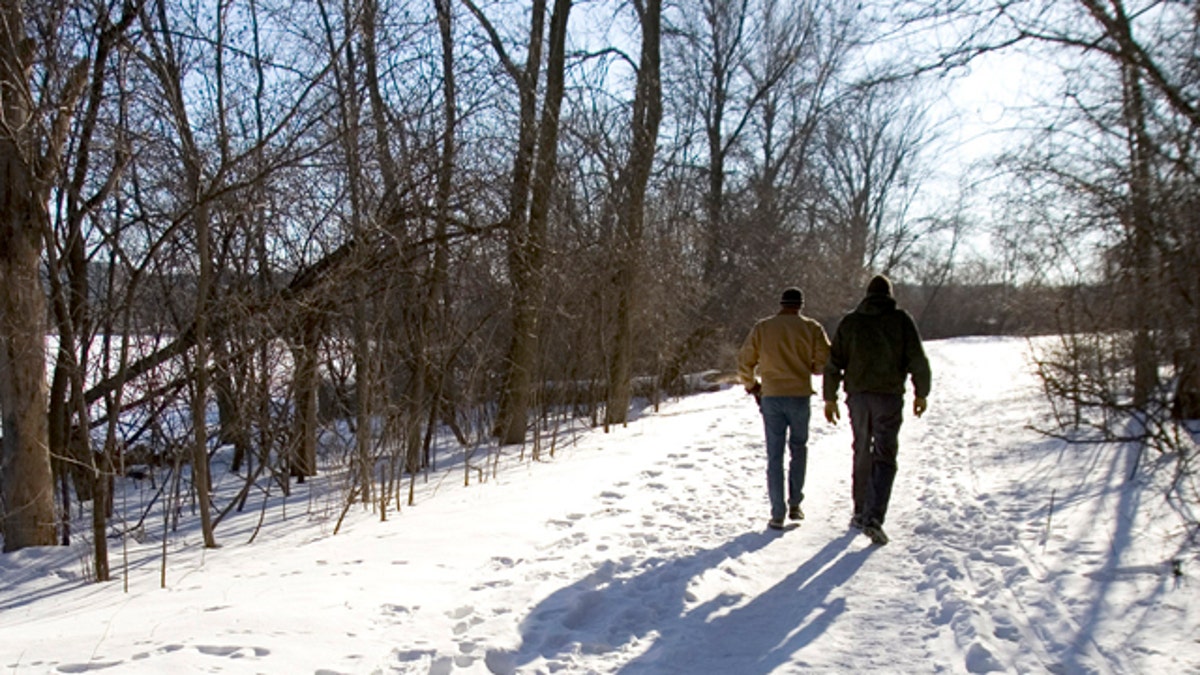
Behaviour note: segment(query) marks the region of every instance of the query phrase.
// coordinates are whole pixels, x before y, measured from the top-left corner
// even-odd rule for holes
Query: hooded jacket
[[[839,385],[844,383],[847,394],[866,392],[904,395],[906,378],[911,374],[915,396],[923,398],[928,396],[931,384],[931,371],[915,321],[908,312],[897,307],[895,298],[883,293],[870,293],[862,300],[856,309],[841,320],[835,333],[828,362],[824,369],[823,392],[825,401],[836,401]]]
[[[745,388],[754,385],[756,368],[761,379],[763,396],[811,396],[814,392],[811,377],[821,373],[829,357],[829,340],[822,326],[811,318],[791,313],[781,313],[758,321],[745,340],[738,354],[739,378]]]

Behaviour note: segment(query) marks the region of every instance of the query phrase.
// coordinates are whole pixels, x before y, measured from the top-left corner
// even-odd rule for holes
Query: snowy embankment
[[[418,488],[417,504],[381,523],[377,515],[352,509],[338,535],[330,534],[341,507],[318,479],[296,489],[286,506],[270,501],[258,539],[246,545],[260,514],[249,509],[217,531],[224,548],[204,551],[196,533],[170,545],[165,589],[159,589],[161,545],[150,526],[143,545],[130,541],[127,570],[117,541],[112,559],[118,581],[98,586],[82,581],[82,549],[42,549],[0,556],[0,667],[9,672],[45,672],[484,673],[1044,672],[1145,673],[1200,672],[1200,583],[1194,548],[1180,551],[1182,531],[1156,491],[1130,489],[1131,450],[1110,446],[1068,447],[1027,430],[1042,407],[1021,339],[971,339],[930,342],[935,385],[926,417],[906,420],[901,439],[900,470],[886,527],[893,542],[880,549],[849,528],[849,429],[827,426],[814,408],[804,522],[784,534],[768,531],[761,427],[754,404],[736,387],[673,402],[619,430],[583,432],[548,462],[507,463],[485,483],[462,488],[461,468],[437,474]],[[1184,577],[1170,573],[1175,559],[1182,559]]]

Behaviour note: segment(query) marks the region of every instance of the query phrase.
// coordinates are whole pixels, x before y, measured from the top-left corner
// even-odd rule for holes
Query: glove
[[[920,418],[927,410],[927,399],[923,397],[916,397],[913,402],[913,412],[916,417]]]
[[[840,413],[838,405],[836,401],[825,401],[825,417],[828,423],[836,425],[840,417]]]

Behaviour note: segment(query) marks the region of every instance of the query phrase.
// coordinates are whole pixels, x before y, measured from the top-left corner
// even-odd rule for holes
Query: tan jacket
[[[830,354],[830,343],[822,326],[812,318],[786,313],[781,313],[758,321],[745,340],[738,354],[738,373],[741,383],[748,388],[754,384],[756,368],[761,379],[763,396],[811,396],[814,392],[812,375],[822,373]]]

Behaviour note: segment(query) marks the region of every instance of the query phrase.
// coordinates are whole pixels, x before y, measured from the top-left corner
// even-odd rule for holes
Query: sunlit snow
[[[415,505],[381,518],[356,504],[334,535],[345,493],[339,476],[323,476],[296,487],[289,498],[258,492],[216,530],[220,549],[204,550],[190,503],[166,548],[164,589],[163,506],[147,481],[124,480],[117,506],[129,523],[147,514],[137,539],[111,539],[112,582],[88,583],[89,543],[0,555],[0,670],[15,673],[711,673],[1200,673],[1200,560],[1184,545],[1181,523],[1144,471],[1128,480],[1136,449],[1110,445],[1067,446],[1028,429],[1045,411],[1021,338],[979,338],[928,342],[935,382],[925,418],[906,420],[901,436],[900,467],[886,528],[893,542],[876,548],[850,527],[850,436],[846,420],[834,428],[814,414],[802,526],[780,534],[769,530],[762,429],[754,403],[737,387],[676,400],[643,412],[625,428],[577,431],[559,438],[553,458],[518,461],[513,447],[495,464],[481,462],[465,488],[463,464],[443,449],[438,470],[417,480]],[[243,480],[214,464],[219,503],[226,504]]]

